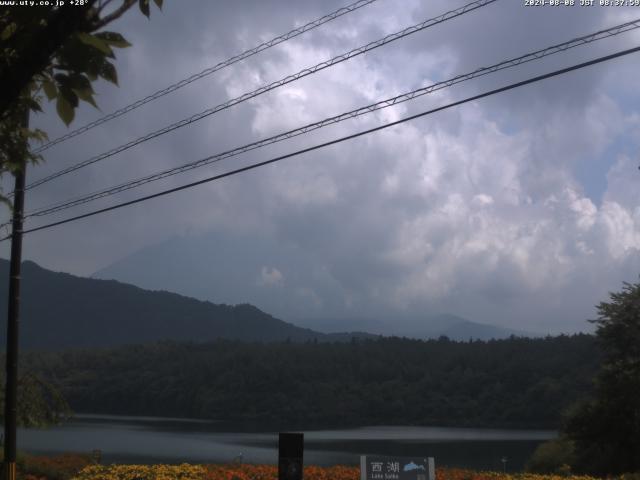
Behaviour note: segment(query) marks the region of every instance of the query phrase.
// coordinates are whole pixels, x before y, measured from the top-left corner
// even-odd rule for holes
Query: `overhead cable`
[[[289,158],[340,143],[413,120],[460,105],[547,79],[627,55],[640,51],[640,46],[638,46],[568,67],[557,70],[498,88],[429,110],[392,122],[316,145],[250,165],[183,185],[93,211],[29,229],[23,230],[25,234],[47,229],[118,209],[173,193],[261,167]],[[2,241],[9,239],[11,234],[0,239]]]
[[[57,144],[86,132],[94,128],[140,107],[145,104],[158,99],[194,82],[279,44],[296,37],[349,13],[353,12],[379,0],[359,0],[333,12],[243,52],[191,76],[157,91],[128,105],[53,140],[35,149],[33,153],[40,153]]]
[[[61,170],[31,183],[26,186],[25,191],[77,170],[122,152],[142,143],[198,121],[202,119],[282,86],[288,84],[365,53],[394,41],[457,17],[492,3],[498,0],[475,0],[463,6],[391,34],[311,67],[305,69],[223,103],[143,136],[86,160]]]
[[[24,218],[45,216],[134,188],[155,181],[198,168],[278,142],[298,136],[337,123],[399,104],[462,82],[543,58],[579,46],[587,44],[639,28],[640,28],[640,18],[632,21],[621,24],[542,49],[488,66],[396,96],[294,129],[201,159],[135,179],[127,182],[49,206],[40,208],[27,213]]]

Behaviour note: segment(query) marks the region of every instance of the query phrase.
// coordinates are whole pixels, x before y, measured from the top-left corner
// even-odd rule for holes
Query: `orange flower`
[[[201,479],[206,480],[278,480],[278,466],[270,465],[188,465],[131,465],[89,466],[91,462],[88,456],[74,455],[62,455],[54,457],[27,457],[24,466],[19,473],[20,480],[67,480],[74,477],[79,480],[123,480],[135,478],[173,480]],[[556,475],[539,475],[526,473],[508,474],[497,472],[486,472],[455,468],[436,468],[436,480],[597,480],[591,477],[579,476],[560,477]],[[307,466],[304,470],[304,480],[360,480],[360,467],[340,466],[325,467]]]

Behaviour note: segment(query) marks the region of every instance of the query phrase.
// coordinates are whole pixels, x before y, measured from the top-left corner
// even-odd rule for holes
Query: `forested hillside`
[[[209,341],[220,338],[254,341],[282,341],[288,339],[299,341],[316,338],[325,339],[325,335],[279,320],[251,305],[218,305],[163,291],[150,291],[115,281],[89,279],[47,270],[32,262],[23,262],[23,282],[21,296],[22,301],[20,335],[21,347],[28,349],[45,349],[52,350],[77,347],[106,347],[171,339],[183,341]],[[8,261],[0,259],[0,311],[7,312]],[[0,344],[4,344],[6,331],[0,328]]]
[[[399,424],[558,428],[564,408],[591,391],[591,380],[600,360],[594,338],[586,334],[539,339],[516,338],[485,342],[453,342],[446,339],[425,341],[391,338],[343,343],[305,343],[252,344],[225,341],[203,344],[165,343],[100,350],[79,350],[56,353],[31,353],[24,358],[24,367],[39,372],[60,385],[72,408],[79,412],[207,418],[237,422],[269,423],[280,428]]]

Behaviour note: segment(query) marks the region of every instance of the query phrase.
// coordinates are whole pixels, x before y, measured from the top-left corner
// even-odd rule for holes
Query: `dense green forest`
[[[22,368],[37,372],[58,385],[74,410],[78,412],[206,418],[241,423],[272,425],[282,428],[319,426],[330,427],[384,424],[559,428],[563,411],[576,400],[589,394],[592,388],[591,380],[601,360],[594,336],[576,335],[533,339],[513,337],[507,340],[454,342],[445,338],[425,341],[395,338],[358,340],[348,343],[244,343],[222,340],[204,344],[164,342],[148,345],[101,349],[30,353],[23,358]]]

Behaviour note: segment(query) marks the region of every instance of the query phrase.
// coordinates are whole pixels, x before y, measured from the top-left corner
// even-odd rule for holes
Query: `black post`
[[[18,358],[18,344],[21,268],[25,178],[26,162],[23,158],[22,167],[14,173],[15,179],[13,213],[11,247],[8,308],[7,333],[6,366],[5,405],[4,417],[5,421],[4,446],[5,479],[10,480],[16,480],[16,440],[17,406]],[[24,124],[28,126],[28,112]]]
[[[279,433],[279,451],[278,474],[278,480],[303,480],[303,433]]]

